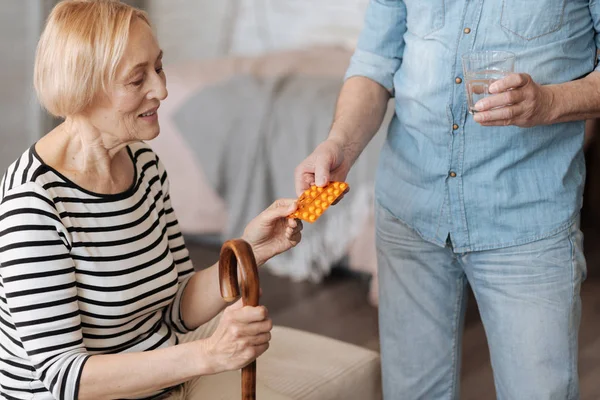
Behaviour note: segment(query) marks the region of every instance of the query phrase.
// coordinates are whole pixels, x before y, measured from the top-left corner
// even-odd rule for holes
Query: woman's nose
[[[163,100],[167,97],[168,93],[166,86],[166,82],[163,76],[158,75],[160,74],[155,74],[153,78],[151,90],[148,93],[147,98],[151,99],[155,98],[159,100]]]

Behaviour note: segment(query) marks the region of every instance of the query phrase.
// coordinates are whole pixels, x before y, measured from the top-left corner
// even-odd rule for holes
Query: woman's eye
[[[141,79],[131,82],[132,85],[137,86],[141,86],[144,82],[144,77],[139,78]],[[155,70],[157,74],[161,74],[163,72],[163,68],[162,66],[160,67],[155,69]]]

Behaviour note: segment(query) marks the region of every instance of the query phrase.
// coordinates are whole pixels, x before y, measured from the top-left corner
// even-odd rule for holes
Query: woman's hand
[[[211,373],[218,373],[242,368],[253,361],[268,349],[271,336],[272,322],[268,315],[267,309],[263,306],[252,307],[248,306],[242,307],[242,300],[238,301],[224,310],[218,326],[212,336],[205,340],[205,353],[208,358]]]
[[[301,240],[301,231],[303,227],[302,221],[287,217],[297,209],[296,199],[279,199],[251,221],[247,226],[242,237],[246,241],[251,245],[258,265],[262,265],[269,259],[297,245]]]

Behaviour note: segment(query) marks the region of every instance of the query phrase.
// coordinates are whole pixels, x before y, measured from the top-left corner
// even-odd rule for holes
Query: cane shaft
[[[219,273],[221,294],[224,300],[228,302],[234,301],[241,293],[242,297],[242,302],[244,306],[258,306],[260,287],[257,266],[251,246],[242,239],[234,239],[225,242],[221,249],[219,264]],[[254,361],[242,369],[242,400],[255,400],[256,396],[256,361]],[[238,283],[238,275],[241,279]],[[238,274],[238,265],[240,270]]]

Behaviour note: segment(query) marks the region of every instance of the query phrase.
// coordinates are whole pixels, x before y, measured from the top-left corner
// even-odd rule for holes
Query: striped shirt
[[[177,344],[176,332],[188,332],[180,316],[180,302],[184,288],[193,273],[193,267],[170,202],[167,174],[158,157],[147,144],[140,142],[126,146],[135,167],[136,174],[132,186],[122,193],[107,195],[93,193],[80,187],[43,162],[32,147],[9,167],[1,182],[0,230],[0,397],[7,399],[77,399],[81,371],[90,355],[147,351]]]

